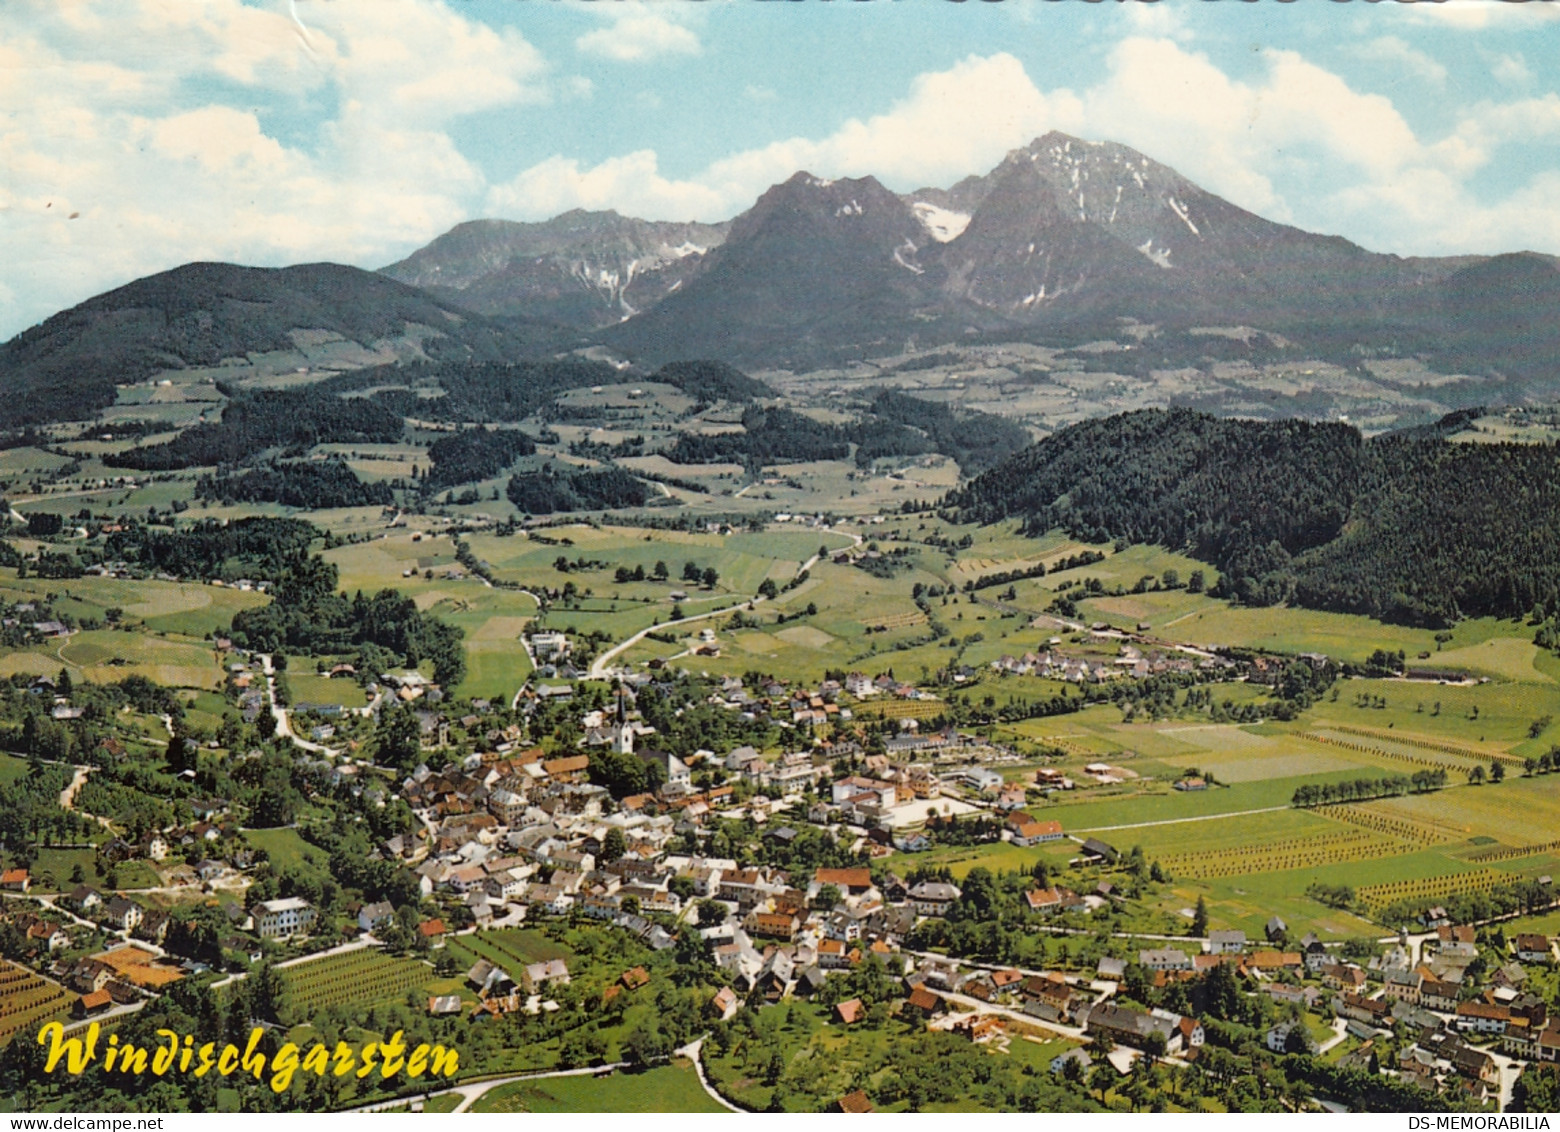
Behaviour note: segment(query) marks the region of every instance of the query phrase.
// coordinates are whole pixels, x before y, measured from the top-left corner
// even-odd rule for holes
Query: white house
[[[285,939],[297,934],[306,933],[316,918],[316,911],[307,901],[297,896],[283,899],[261,902],[255,905],[256,928],[262,939]]]

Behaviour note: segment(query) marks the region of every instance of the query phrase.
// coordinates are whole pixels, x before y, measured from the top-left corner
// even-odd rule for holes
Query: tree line
[[[1363,778],[1323,784],[1303,784],[1294,791],[1291,801],[1293,807],[1302,808],[1399,796],[1411,793],[1429,793],[1446,786],[1447,772],[1443,769],[1417,771],[1412,775],[1390,775],[1374,779]]]

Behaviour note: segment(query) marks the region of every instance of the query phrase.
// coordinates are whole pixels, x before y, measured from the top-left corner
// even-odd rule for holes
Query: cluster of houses
[[[0,618],[0,627],[12,634],[19,634],[31,640],[43,641],[61,639],[70,636],[72,631],[66,624],[54,619],[37,619],[37,603],[25,602],[11,605]]]
[[[1530,965],[1556,963],[1555,943],[1543,935],[1523,932],[1510,941],[1505,961],[1491,964],[1481,955],[1472,926],[1445,923],[1444,913],[1434,908],[1426,917],[1435,923],[1435,937],[1424,942],[1417,960],[1406,942],[1392,945],[1363,965],[1349,961],[1310,934],[1295,949],[1249,948],[1244,931],[1212,931],[1206,952],[1169,947],[1141,950],[1138,961],[1158,985],[1199,976],[1212,967],[1226,963],[1256,980],[1259,991],[1278,1003],[1313,1010],[1328,1008],[1358,1044],[1345,1055],[1345,1061],[1362,1066],[1384,1063],[1383,1041],[1395,1033],[1409,1035],[1393,1068],[1401,1076],[1426,1089],[1484,1101],[1499,1091],[1499,1067],[1491,1051],[1529,1062],[1560,1062],[1560,1017],[1550,1017],[1545,999],[1525,988]],[[1314,1051],[1314,1042],[1300,1029],[1287,1024],[1270,1030],[1264,1039],[1269,1049],[1281,1053],[1299,1044]]]
[[[1005,654],[991,662],[990,667],[1000,674],[1036,676],[1079,684],[1098,684],[1120,679],[1144,679],[1162,674],[1208,672],[1236,667],[1234,661],[1201,653],[1189,655],[1181,652],[1140,647],[1131,643],[1122,645],[1116,657],[1104,659],[1070,655],[1051,649],[1038,653],[1031,651],[1017,657]]]

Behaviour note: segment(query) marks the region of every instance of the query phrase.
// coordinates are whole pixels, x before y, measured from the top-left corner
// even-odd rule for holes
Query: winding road
[[[643,640],[652,632],[711,618],[763,603],[766,598],[755,596],[721,608],[650,626],[639,631],[601,655],[593,662],[588,674],[591,679],[603,679],[611,661]],[[792,578],[798,577],[811,570],[822,557],[816,553],[799,565]],[[834,531],[830,528],[823,528],[824,532],[841,535],[850,538],[855,546],[860,546],[863,540],[861,535]]]

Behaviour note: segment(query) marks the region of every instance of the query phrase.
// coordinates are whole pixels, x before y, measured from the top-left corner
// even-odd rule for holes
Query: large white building
[[[556,657],[566,656],[572,647],[566,635],[560,632],[542,632],[531,635],[530,642],[534,653],[538,661],[546,661]]]
[[[316,911],[305,899],[295,897],[257,903],[254,909],[257,931],[261,938],[279,940],[307,932],[316,918]]]

